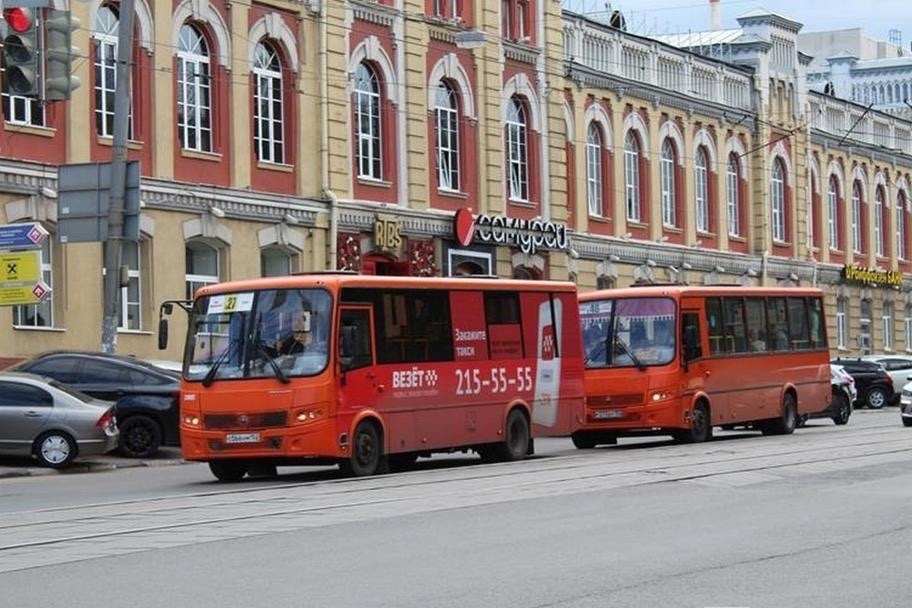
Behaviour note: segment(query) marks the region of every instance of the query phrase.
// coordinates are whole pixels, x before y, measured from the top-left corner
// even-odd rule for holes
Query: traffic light
[[[7,24],[7,33],[3,39],[3,58],[7,83],[7,89],[10,94],[29,97],[38,97],[40,93],[40,38],[40,29],[37,9],[25,7],[11,7],[3,10],[3,16]]]
[[[44,85],[44,100],[66,100],[70,98],[72,91],[80,86],[80,80],[72,75],[74,57],[79,57],[79,49],[72,46],[72,32],[79,27],[79,20],[71,16],[70,11],[51,9],[46,20],[45,64]]]

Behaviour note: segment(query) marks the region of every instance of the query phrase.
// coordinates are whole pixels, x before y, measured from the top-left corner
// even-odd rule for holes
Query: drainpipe
[[[769,253],[768,250],[765,250],[762,255],[761,262],[761,283],[762,287],[767,285],[768,272],[768,257]]]
[[[330,188],[329,167],[329,144],[328,121],[329,88],[328,77],[328,9],[326,3],[322,3],[319,19],[320,33],[320,40],[319,57],[321,80],[320,110],[321,120],[321,187],[323,196],[329,200],[329,218],[328,255],[326,263],[327,270],[336,270],[338,222],[338,198]]]

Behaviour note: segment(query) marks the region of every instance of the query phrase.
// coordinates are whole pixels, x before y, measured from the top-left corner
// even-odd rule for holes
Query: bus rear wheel
[[[780,415],[778,418],[768,421],[760,427],[763,434],[768,435],[779,435],[792,434],[795,430],[798,423],[797,404],[796,399],[793,393],[787,392],[784,396]]]
[[[705,403],[699,403],[693,410],[691,416],[691,425],[689,429],[677,430],[672,433],[674,439],[681,443],[700,443],[708,441],[712,439],[712,426],[710,416],[709,409]]]
[[[368,421],[362,421],[356,428],[351,446],[351,456],[340,464],[340,468],[345,475],[358,477],[370,476],[379,472],[383,457],[379,431],[375,423]]]
[[[225,460],[223,461],[211,461],[208,463],[211,472],[219,481],[229,483],[239,482],[247,474],[248,468],[246,462]]]
[[[531,440],[529,422],[520,409],[512,409],[508,416],[506,422],[503,442],[496,444],[491,451],[494,460],[503,462],[521,460],[525,458],[529,450]]]

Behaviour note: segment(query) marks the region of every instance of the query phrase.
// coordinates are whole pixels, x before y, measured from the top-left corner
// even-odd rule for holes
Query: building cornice
[[[819,146],[826,150],[836,149],[845,151],[848,155],[859,154],[862,150],[864,156],[885,164],[895,164],[899,161],[906,161],[902,163],[912,167],[912,157],[898,149],[889,149],[853,139],[848,139],[819,130],[811,129],[810,134],[810,144]]]
[[[352,9],[354,18],[365,22],[372,23],[386,27],[392,27],[397,13],[394,8],[379,3],[366,0],[350,0],[350,4]]]

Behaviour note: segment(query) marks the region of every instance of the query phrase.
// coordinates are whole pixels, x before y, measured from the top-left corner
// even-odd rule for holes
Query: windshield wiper
[[[236,339],[231,341],[226,349],[219,356],[214,362],[206,374],[202,381],[202,386],[207,387],[213,383],[219,368],[234,350],[240,341]]]
[[[624,354],[627,354],[636,367],[640,370],[645,370],[646,366],[639,360],[623,339],[616,335],[615,339],[615,343],[620,346]]]
[[[278,380],[284,384],[290,383],[290,380],[277,364],[274,359],[269,353],[267,348],[263,341],[258,336],[254,341],[254,345],[259,353],[265,358],[274,372]]]

